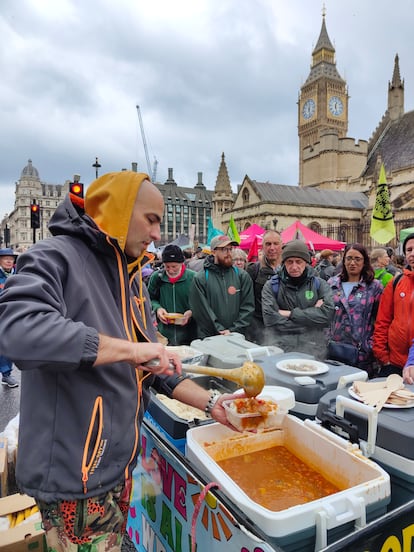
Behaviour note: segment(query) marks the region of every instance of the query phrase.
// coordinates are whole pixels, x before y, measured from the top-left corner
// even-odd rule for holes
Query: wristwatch
[[[215,405],[218,399],[219,399],[221,395],[217,390],[213,390],[215,391],[212,391],[210,397],[204,410],[207,417],[211,419],[211,412]]]

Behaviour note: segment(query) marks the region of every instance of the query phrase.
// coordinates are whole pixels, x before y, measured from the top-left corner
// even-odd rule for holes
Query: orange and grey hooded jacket
[[[139,427],[144,408],[141,389],[153,384],[169,395],[181,378],[148,375],[143,381],[138,370],[124,361],[93,367],[97,354],[100,333],[113,337],[136,341],[156,341],[150,300],[140,277],[140,271],[147,258],[127,259],[124,249],[132,208],[141,183],[148,176],[132,172],[122,172],[102,176],[90,185],[84,203],[68,195],[53,215],[49,227],[53,237],[40,241],[19,257],[18,274],[10,278],[1,296],[0,311],[0,350],[15,362],[22,373],[19,439],[16,475],[20,491],[47,502],[63,499],[74,499],[103,494],[124,480],[135,466],[139,449]]]
[[[414,338],[414,271],[408,269],[404,269],[402,277],[395,276],[393,281],[389,282],[384,289],[380,302],[375,324],[373,339],[373,353],[382,365],[386,365],[391,364],[403,368],[407,361],[408,354]]]

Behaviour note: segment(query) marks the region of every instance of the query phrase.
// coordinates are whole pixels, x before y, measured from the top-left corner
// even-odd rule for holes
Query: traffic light
[[[31,212],[31,227],[32,229],[36,229],[40,228],[40,206],[35,203],[34,199],[33,202],[30,206]]]
[[[83,198],[84,191],[84,187],[83,183],[77,182],[79,181],[75,181],[70,183],[70,193],[74,195],[79,198]]]

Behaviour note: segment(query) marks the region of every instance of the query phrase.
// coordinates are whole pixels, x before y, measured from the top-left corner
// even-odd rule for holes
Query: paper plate
[[[329,371],[329,366],[322,362],[310,359],[298,358],[289,358],[277,362],[276,365],[277,368],[282,371],[296,376],[303,375],[308,375],[308,376],[321,374],[325,373]]]
[[[413,408],[414,406],[414,401],[412,401],[404,405],[398,405],[387,403],[383,404],[383,408],[392,409],[402,409]],[[348,390],[349,395],[360,402],[363,402],[363,399],[354,391],[352,385]]]

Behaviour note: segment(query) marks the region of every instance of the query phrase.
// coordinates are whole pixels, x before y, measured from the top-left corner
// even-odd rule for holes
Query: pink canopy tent
[[[330,249],[334,251],[344,250],[346,244],[345,242],[334,240],[319,234],[307,227],[298,220],[297,220],[281,233],[282,240],[284,244],[291,240],[298,239],[304,240],[310,250],[319,251],[326,249]]]
[[[256,224],[252,224],[252,225],[242,232],[239,233],[240,239],[240,248],[244,250],[249,250],[252,245],[256,242],[261,245],[263,234],[265,233],[265,229]]]

